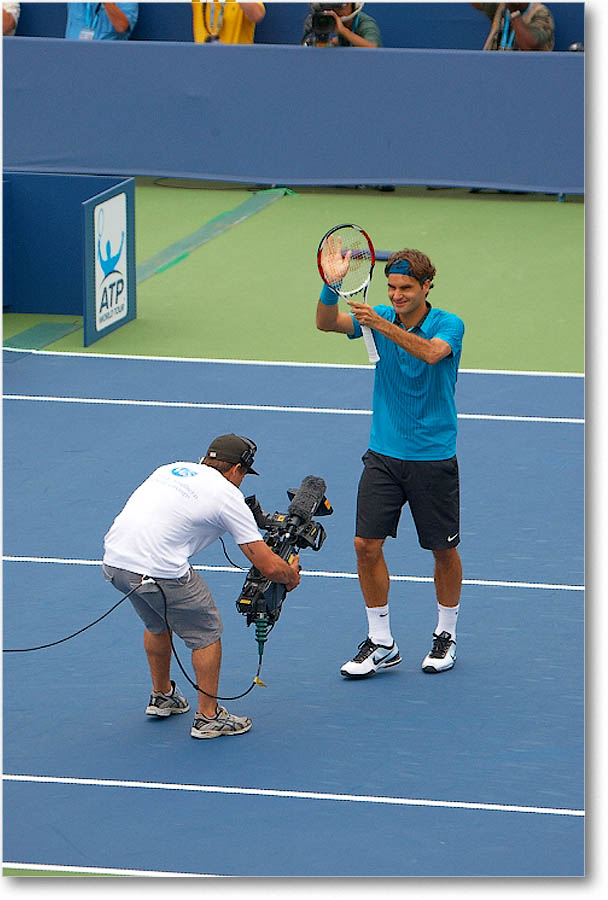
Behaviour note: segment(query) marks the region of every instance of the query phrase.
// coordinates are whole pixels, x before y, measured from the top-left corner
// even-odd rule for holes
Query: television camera
[[[253,513],[256,523],[261,530],[266,532],[264,542],[286,562],[292,563],[299,550],[308,549],[319,552],[327,534],[322,525],[313,520],[313,516],[325,516],[333,513],[333,509],[325,495],[326,485],[324,480],[316,476],[306,476],[297,490],[286,490],[290,501],[287,513],[265,514],[254,494],[244,500]],[[247,575],[236,604],[237,610],[247,617],[247,625],[255,624],[256,637],[261,662],[265,640],[280,616],[282,605],[287,593],[285,585],[269,581],[253,565]]]

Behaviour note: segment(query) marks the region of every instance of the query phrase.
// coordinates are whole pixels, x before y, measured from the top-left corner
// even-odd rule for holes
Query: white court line
[[[110,779],[74,778],[17,774],[6,774],[2,776],[5,781],[102,787],[134,788],[183,792],[231,794],[280,798],[382,804],[398,806],[434,807],[456,809],[526,813],[580,817],[585,817],[585,811],[580,809],[537,807],[502,804],[380,796],[269,789],[245,787],[116,780]]]
[[[369,364],[355,364],[251,360],[186,357],[176,357],[118,354],[109,354],[36,350],[27,350],[5,347],[4,351],[13,353],[83,358],[91,358],[111,360],[139,360],[159,362],[206,363],[225,365],[241,365],[299,367],[317,368],[354,369],[373,371],[373,366]],[[584,378],[584,373],[532,371],[524,370],[508,370],[474,369],[459,368],[459,373],[475,374],[532,376],[543,377]]]
[[[25,863],[3,860],[2,864],[3,868],[29,871],[78,873],[96,875],[130,876],[135,877],[187,877],[222,878],[231,876],[197,873],[188,873],[168,871],[159,871],[128,869],[100,868],[96,867],[38,864]]]
[[[241,410],[253,411],[343,415],[358,415],[371,416],[371,409],[350,409],[252,404],[238,404],[147,400],[69,397],[38,395],[4,394],[4,400],[80,404],[177,408]],[[584,424],[585,420],[580,418],[518,416],[486,414],[458,414],[458,419],[536,423],[573,424]]]
[[[576,585],[544,583],[471,579],[463,579],[463,585],[552,590],[577,591],[585,591],[585,585]],[[1,559],[5,562],[33,563],[90,566],[101,566],[101,560],[89,560],[85,559],[4,555]],[[305,576],[352,579],[358,579],[357,573],[312,570],[302,570],[300,574]],[[228,572],[242,575],[248,569],[239,569],[231,566],[201,565],[193,565],[194,570],[217,572]],[[402,582],[434,583],[433,576],[390,575],[391,581]]]

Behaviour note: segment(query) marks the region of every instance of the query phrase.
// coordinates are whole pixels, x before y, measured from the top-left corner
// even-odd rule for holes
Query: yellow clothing
[[[226,0],[226,2],[214,2],[206,3],[199,0],[192,0],[193,12],[193,29],[195,42],[206,42],[209,36],[219,34],[220,43],[231,44],[253,44],[255,24],[246,18],[238,2],[234,0]],[[263,2],[258,4],[264,10]]]

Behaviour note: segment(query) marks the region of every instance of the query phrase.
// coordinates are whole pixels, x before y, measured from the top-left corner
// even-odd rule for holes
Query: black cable
[[[246,568],[239,566],[231,560],[227,552],[225,544],[222,537],[220,535],[219,540],[222,546],[224,555],[230,564],[236,568],[246,572]]]
[[[199,687],[197,683],[192,680],[184,668],[178,655],[174,643],[172,630],[169,624],[167,616],[167,601],[165,593],[161,585],[154,579],[150,578],[160,591],[163,597],[164,605],[163,613],[173,654],[182,673],[189,683],[199,692],[213,699],[226,700],[234,700],[239,699],[245,696],[257,685],[262,663],[262,658],[260,654],[257,672],[249,688],[241,694],[234,696],[226,696],[214,695],[205,691]]]
[[[101,621],[106,617],[141,586],[138,585],[126,594],[114,605],[105,613],[97,619],[81,629],[68,636],[56,641],[35,647],[14,649],[3,649],[3,652],[9,653],[28,652],[44,649],[60,644],[82,633]]]
[[[257,672],[249,688],[239,695],[228,697],[210,694],[199,687],[190,677],[184,668],[178,655],[173,640],[173,634],[167,618],[167,601],[165,593],[161,585],[155,579],[149,578],[162,593],[164,604],[164,618],[168,633],[173,654],[181,671],[190,684],[198,691],[213,699],[226,700],[235,700],[246,696],[259,682],[258,680],[262,664],[262,657],[260,652]],[[65,642],[82,633],[97,624],[105,618],[145,583],[143,580],[126,594],[115,604],[101,616],[81,629],[59,640],[35,647],[11,649],[3,649],[4,653],[30,652],[48,648]],[[220,538],[226,557],[230,563],[238,568],[242,568],[233,563],[227,553],[223,540]]]

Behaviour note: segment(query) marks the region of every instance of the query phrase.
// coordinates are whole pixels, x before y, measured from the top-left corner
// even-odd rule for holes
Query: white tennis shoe
[[[390,646],[375,644],[369,637],[361,643],[357,654],[343,665],[340,671],[344,677],[355,678],[361,678],[373,675],[380,669],[393,667],[402,662],[398,647],[394,641]]]
[[[440,635],[433,633],[433,644],[431,650],[422,662],[422,670],[426,673],[438,673],[450,669],[454,666],[456,659],[456,643],[447,631],[442,631]]]
[[[190,733],[193,738],[202,739],[208,739],[222,736],[239,734],[247,732],[251,728],[252,724],[251,720],[247,717],[241,716],[237,716],[228,712],[224,707],[218,705],[215,717],[207,717],[199,713],[196,713]]]
[[[149,703],[146,709],[146,714],[159,717],[167,717],[176,714],[181,714],[189,711],[189,704],[187,700],[176,685],[174,681],[171,681],[172,689],[169,694],[164,694],[160,692],[151,692]]]

